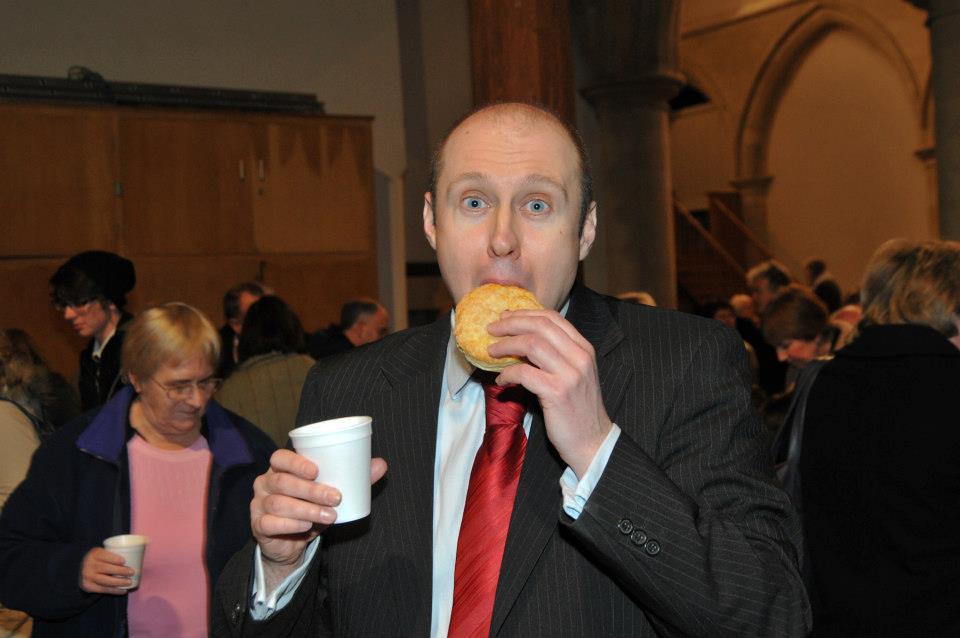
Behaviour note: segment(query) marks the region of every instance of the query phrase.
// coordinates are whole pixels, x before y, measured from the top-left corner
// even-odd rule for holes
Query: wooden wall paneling
[[[118,204],[114,188],[114,116],[110,110],[92,107],[78,108],[0,104],[0,256],[62,256],[90,248],[115,249],[117,242],[116,215]]]
[[[243,281],[256,280],[261,272],[261,257],[254,255],[133,255],[138,278],[137,287],[129,297],[131,310],[138,311],[157,304],[173,301],[181,301],[199,308],[218,326],[223,324],[222,295],[232,286]]]
[[[257,248],[263,253],[372,253],[375,249],[372,141],[370,118],[325,118],[290,118],[266,124],[264,179],[258,182],[257,195],[254,206],[254,233]]]
[[[4,299],[0,307],[0,329],[17,328],[25,330],[33,339],[42,355],[53,369],[61,373],[74,384],[78,373],[78,356],[86,343],[53,308],[50,302],[48,280],[64,260],[60,258],[49,259],[0,259],[0,298]]]
[[[142,254],[217,254],[253,252],[251,213],[255,167],[253,160],[253,127],[245,120],[217,114],[168,114],[142,115],[133,112],[121,114],[119,123],[121,178],[123,185],[124,238],[130,252]]]
[[[265,255],[264,283],[269,286],[296,310],[306,331],[316,330],[338,321],[341,305],[353,297],[378,297],[376,256],[372,254],[355,256],[328,254],[306,255],[277,255]]]

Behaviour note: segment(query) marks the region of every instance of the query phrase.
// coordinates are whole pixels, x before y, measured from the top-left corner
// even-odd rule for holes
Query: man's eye
[[[540,199],[535,199],[530,201],[525,204],[525,208],[529,211],[538,214],[547,212],[549,210],[549,206],[544,200]]]
[[[483,200],[477,197],[468,197],[463,199],[463,204],[467,209],[477,210],[482,208],[486,205]]]

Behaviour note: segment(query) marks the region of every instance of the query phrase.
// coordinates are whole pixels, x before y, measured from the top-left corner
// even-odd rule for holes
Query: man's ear
[[[436,238],[435,213],[431,195],[428,191],[424,196],[423,219],[423,228],[426,238],[433,249],[436,250]]]
[[[597,203],[592,201],[585,218],[579,241],[579,260],[584,260],[588,255],[596,237],[597,219]]]

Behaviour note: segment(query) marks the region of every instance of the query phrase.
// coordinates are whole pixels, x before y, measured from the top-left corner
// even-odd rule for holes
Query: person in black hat
[[[52,304],[80,335],[92,339],[80,355],[79,391],[82,411],[86,411],[103,405],[121,386],[120,369],[124,324],[133,317],[124,311],[127,295],[136,283],[135,269],[131,261],[113,253],[102,251],[88,251],[76,255],[60,266],[50,280]]]

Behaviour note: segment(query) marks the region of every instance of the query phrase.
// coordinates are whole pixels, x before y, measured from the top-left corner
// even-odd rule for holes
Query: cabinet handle
[[[245,181],[245,169],[243,160],[239,160],[239,177],[240,181]]]
[[[258,174],[260,181],[264,181],[265,177],[265,173],[264,160],[259,158],[258,163]]]

